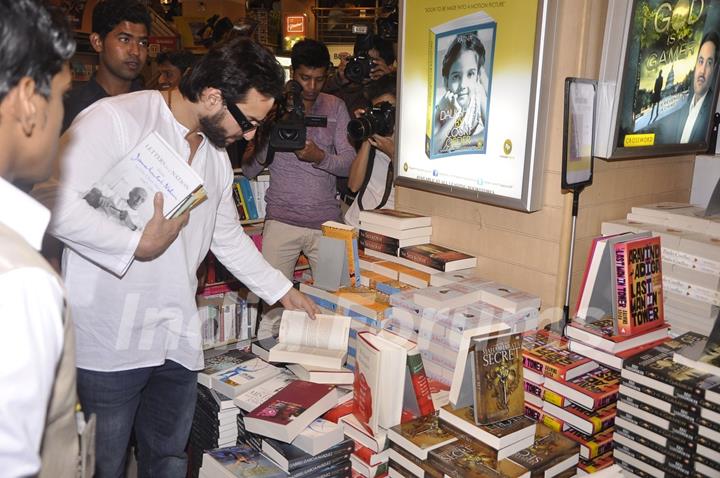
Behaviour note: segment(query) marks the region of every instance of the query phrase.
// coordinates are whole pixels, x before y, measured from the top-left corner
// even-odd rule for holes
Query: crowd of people
[[[198,269],[210,250],[231,273],[267,303],[316,314],[317,306],[292,286],[293,268],[301,252],[316,269],[321,223],[331,220],[358,226],[359,211],[393,206],[394,129],[360,138],[348,137],[348,124],[374,108],[395,108],[397,55],[392,41],[373,34],[359,37],[352,51],[334,68],[326,45],[310,38],[297,42],[291,52],[291,77],[298,85],[305,115],[325,118],[325,126],[308,126],[305,144],[296,150],[275,152],[267,162],[272,119],[285,90],[284,72],[271,52],[248,37],[233,37],[200,56],[184,51],[164,53],[158,57],[158,89],[144,89],[139,77],[147,63],[151,20],[146,5],[136,0],[100,0],[93,9],[90,44],[98,54],[97,70],[85,85],[72,89],[69,62],[76,47],[66,19],[42,0],[0,0],[0,208],[0,349],[6,360],[0,371],[0,468],[8,476],[77,476],[117,477],[125,474],[131,435],[135,436],[139,476],[183,476],[187,464],[185,454],[196,398],[197,371],[204,365],[195,295]],[[96,181],[153,130],[162,136],[202,178],[208,199],[196,209],[169,220],[163,216],[163,196],[138,187],[120,193],[95,188]],[[243,174],[251,178],[267,167],[270,173],[262,254],[243,231],[232,196],[233,171],[225,150],[235,143],[242,144]],[[477,102],[462,99],[455,70],[469,64],[476,71],[472,78],[482,90],[482,52],[464,47],[449,65],[448,82],[454,121],[471,108],[473,120],[482,124],[484,112]],[[359,58],[369,65],[362,77],[346,75],[346,68]],[[152,204],[154,215],[142,225],[135,211],[141,203]]]

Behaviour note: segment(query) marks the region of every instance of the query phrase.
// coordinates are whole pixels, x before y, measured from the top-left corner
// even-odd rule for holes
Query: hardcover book
[[[526,438],[532,437],[535,433],[535,423],[523,415],[485,425],[475,425],[473,407],[467,407],[459,409],[454,409],[449,404],[439,409],[439,418],[444,422],[442,426],[446,423],[472,438],[481,441],[496,450],[500,450],[517,443]]]
[[[610,467],[614,462],[612,450],[611,450],[592,459],[586,459],[582,457],[580,459],[577,466],[578,470],[586,474],[590,474],[595,473],[603,469]]]
[[[284,370],[282,372],[255,386],[234,398],[233,403],[239,408],[244,411],[249,412],[253,410],[295,380],[297,380],[297,377]]]
[[[476,257],[435,244],[424,244],[400,248],[399,252],[399,256],[410,261],[442,272],[447,272],[474,267],[478,264]]]
[[[436,26],[429,30],[429,47],[433,53],[428,56],[428,104],[426,122],[426,154],[431,160],[466,153],[484,154],[486,150],[489,104],[494,53],[496,22],[485,11],[478,11]],[[466,72],[463,61],[464,56],[468,57],[467,62],[473,64],[473,68]],[[466,45],[467,52],[463,55],[462,45]],[[478,58],[482,50],[483,58]]]
[[[600,366],[595,369],[587,373],[570,380],[564,381],[547,378],[544,385],[547,390],[551,390],[567,398],[580,405],[588,410],[595,410],[616,401],[617,399],[620,380],[620,372]]]
[[[277,439],[284,442],[290,442],[317,418],[337,404],[338,396],[334,386],[296,380],[248,414],[244,420],[246,431]]]
[[[617,324],[616,333],[623,336],[632,336],[664,324],[661,245],[659,237],[651,237],[614,244],[614,258],[616,282]]]
[[[521,354],[522,338],[520,334],[513,334],[500,337],[491,337],[473,340],[472,345],[474,349],[474,359],[471,363],[473,367],[474,403],[475,422],[479,424],[486,424],[503,420],[523,414],[524,406],[523,371]]]
[[[219,372],[211,376],[211,380],[212,388],[229,397],[233,398],[280,373],[281,369],[270,364],[256,357],[247,360],[231,368]]]
[[[582,433],[577,430],[571,428],[562,432],[565,436],[580,444],[580,459],[591,460],[612,450],[614,427],[611,427],[593,436]]]
[[[237,349],[231,349],[223,353],[213,356],[207,352],[204,362],[204,369],[198,372],[198,383],[209,388],[211,387],[211,376],[216,373],[232,368],[254,358],[253,354],[243,350]]]
[[[609,353],[616,354],[660,340],[667,337],[668,326],[663,323],[635,335],[629,336],[618,335],[614,332],[615,322],[612,317],[606,317],[591,323],[586,323],[575,321],[568,325],[566,329],[566,333],[568,337],[588,345],[605,351]]]
[[[587,358],[569,351],[567,340],[563,339],[561,341],[548,343],[547,345],[528,350],[523,353],[523,366],[537,373],[546,377],[564,380],[568,380],[574,378],[590,371],[599,365]]]
[[[562,408],[545,402],[543,408],[544,413],[554,416],[587,435],[594,435],[613,426],[617,411],[616,402],[594,411],[589,411],[574,404]]]

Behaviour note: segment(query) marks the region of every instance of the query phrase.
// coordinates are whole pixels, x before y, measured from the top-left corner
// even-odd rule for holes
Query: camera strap
[[[367,165],[364,179],[356,200],[361,211],[365,210],[362,202],[365,191],[371,178],[375,162],[376,148],[371,146],[368,156],[368,163]],[[393,185],[393,178],[394,174],[393,170],[392,159],[388,166],[386,178],[385,190],[382,198],[379,204],[374,209],[381,209],[388,201]]]

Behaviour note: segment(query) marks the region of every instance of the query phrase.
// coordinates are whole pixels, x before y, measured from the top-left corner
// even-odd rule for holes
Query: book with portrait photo
[[[429,159],[434,159],[459,154],[475,153],[483,155],[486,151],[486,145],[496,29],[496,22],[485,12],[479,11],[430,28],[428,44],[428,102],[426,122],[426,153]]]
[[[93,208],[105,214],[114,221],[132,230],[142,230],[154,213],[153,199],[156,192],[163,193],[163,213],[166,218],[176,217],[201,203],[207,197],[202,183],[202,179],[180,155],[156,132],[151,132],[105,174],[83,195],[83,199]]]

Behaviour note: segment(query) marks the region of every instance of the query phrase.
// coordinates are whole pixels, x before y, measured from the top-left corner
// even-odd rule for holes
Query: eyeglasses
[[[235,103],[225,100],[226,106],[231,115],[241,128],[243,135],[252,131],[258,128],[262,124],[259,122],[251,122],[242,112]]]

